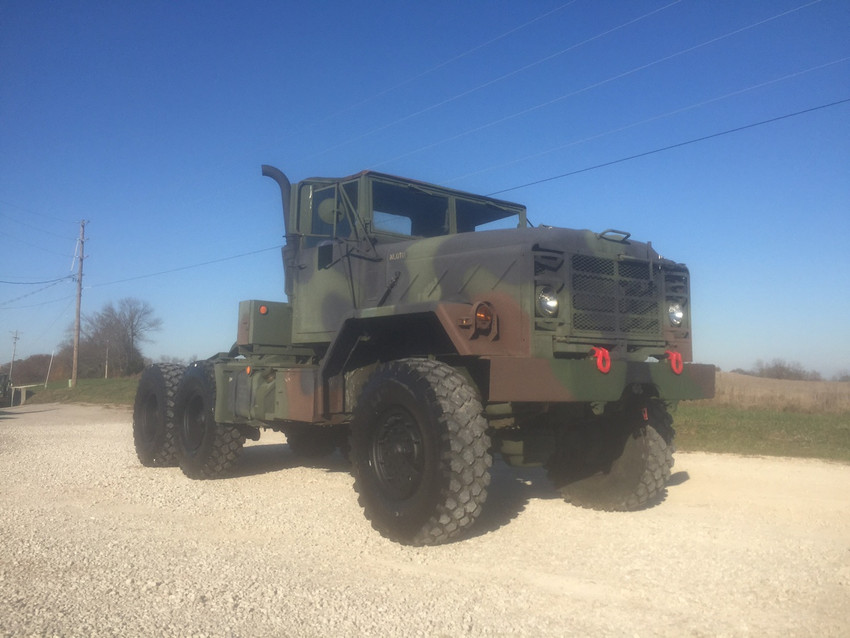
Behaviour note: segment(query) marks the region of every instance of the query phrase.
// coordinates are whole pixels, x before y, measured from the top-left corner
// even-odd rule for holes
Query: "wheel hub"
[[[374,439],[372,452],[373,464],[381,489],[386,495],[395,500],[402,500],[411,496],[417,489],[422,478],[424,460],[422,448],[422,436],[418,425],[413,417],[405,411],[399,410],[384,416],[383,422]]]

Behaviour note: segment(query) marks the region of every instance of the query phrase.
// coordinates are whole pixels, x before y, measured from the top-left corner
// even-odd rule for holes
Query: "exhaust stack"
[[[291,187],[291,183],[285,174],[280,170],[275,167],[263,164],[262,167],[262,175],[274,179],[278,184],[281,190],[282,204],[285,228],[285,232],[287,236],[291,233],[290,225],[290,216],[289,211]]]
[[[281,192],[286,244],[282,247],[282,258],[284,267],[285,285],[285,293],[291,302],[293,298],[293,287],[294,259],[298,243],[297,241],[290,245],[289,238],[294,229],[290,228],[290,205],[291,183],[285,174],[275,167],[268,165],[262,165],[262,175],[274,179],[279,185]]]

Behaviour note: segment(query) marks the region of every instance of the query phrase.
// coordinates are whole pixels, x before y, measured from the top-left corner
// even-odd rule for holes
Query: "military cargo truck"
[[[239,304],[237,340],[231,349],[189,366],[155,365],[144,370],[135,400],[133,430],[137,455],[144,465],[178,464],[189,477],[201,479],[224,475],[237,461],[244,442],[269,429],[284,432],[293,454],[315,458],[341,449],[350,459],[359,501],[375,530],[396,541],[415,545],[443,543],[465,533],[478,518],[487,497],[493,454],[513,466],[543,466],[563,497],[576,505],[607,510],[635,510],[662,499],[673,462],[674,436],[670,408],[680,400],[706,398],[714,393],[714,367],[693,364],[689,270],[620,230],[572,230],[529,224],[523,205],[369,171],[341,179],[314,178],[293,185],[279,169],[263,165],[262,174],[275,180],[281,191],[286,238],[282,253],[287,301],[251,300]]]

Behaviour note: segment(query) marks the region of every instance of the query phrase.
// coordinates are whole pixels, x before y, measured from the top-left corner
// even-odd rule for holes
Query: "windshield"
[[[515,228],[523,225],[522,207],[505,205],[489,200],[477,200],[426,188],[417,184],[394,183],[374,180],[372,184],[372,227],[375,231],[407,237],[430,237],[500,228]]]

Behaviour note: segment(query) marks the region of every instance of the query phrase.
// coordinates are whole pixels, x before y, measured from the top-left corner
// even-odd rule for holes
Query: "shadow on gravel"
[[[491,469],[491,481],[483,510],[468,538],[482,535],[497,530],[517,517],[532,499],[551,499],[562,500],[560,493],[555,489],[543,468],[513,468],[496,458]],[[244,478],[296,468],[312,468],[330,472],[349,473],[352,469],[347,459],[338,451],[329,456],[317,459],[298,457],[293,454],[286,443],[246,446],[237,466],[226,478]],[[691,479],[687,471],[680,471],[673,474],[668,481],[668,486],[680,485]],[[656,501],[650,504],[647,509],[654,507],[666,500],[667,492],[666,488]],[[572,507],[567,503],[563,503],[566,508]]]
[[[49,412],[53,412],[61,409],[56,407],[52,407],[50,408],[32,409],[28,409],[24,412],[13,412],[8,409],[4,409],[0,408],[0,419],[14,418],[22,414],[35,414]],[[19,405],[14,407],[20,407]]]
[[[305,467],[319,469],[329,472],[350,472],[350,465],[339,452],[335,452],[331,455],[317,459],[300,458],[291,453],[288,443],[248,446],[244,448],[236,468],[227,477],[236,478],[248,477],[300,467]]]
[[[488,491],[488,497],[481,514],[468,537],[480,536],[498,529],[507,524],[521,513],[531,499],[557,499],[561,498],[546,475],[546,470],[542,468],[512,468],[501,461],[495,459],[491,472],[491,481]]]
[[[479,536],[498,529],[507,524],[521,513],[531,499],[561,499],[560,495],[552,485],[543,468],[512,468],[499,459],[495,459],[491,471],[491,481],[488,491],[488,498],[472,532],[472,536]],[[297,457],[290,451],[288,443],[246,446],[238,464],[227,478],[244,478],[296,468],[313,468],[329,472],[349,473],[351,469],[350,463],[338,451],[329,456],[317,459]]]
[[[672,474],[669,479],[667,483],[667,487],[673,486],[677,486],[682,484],[690,480],[690,474],[686,471],[680,471]]]

